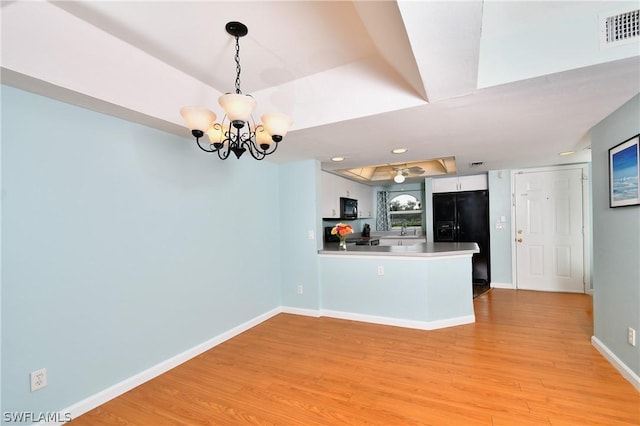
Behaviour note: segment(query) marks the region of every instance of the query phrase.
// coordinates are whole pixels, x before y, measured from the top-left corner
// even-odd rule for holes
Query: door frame
[[[590,163],[579,163],[568,165],[543,167],[535,168],[524,168],[511,170],[511,243],[512,282],[513,289],[518,289],[516,249],[516,206],[515,183],[516,175],[523,173],[557,171],[573,169],[580,169],[582,172],[582,195],[583,239],[583,284],[585,294],[593,295],[592,281],[591,277],[592,273],[592,263],[591,230],[592,226],[591,213],[592,207],[591,202],[590,167]]]

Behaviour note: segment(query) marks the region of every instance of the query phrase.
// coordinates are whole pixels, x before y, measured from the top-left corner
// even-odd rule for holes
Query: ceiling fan
[[[403,183],[407,177],[412,176],[421,176],[426,172],[422,167],[416,166],[409,167],[408,168],[406,164],[402,166],[391,166],[392,169],[393,179],[396,183]]]

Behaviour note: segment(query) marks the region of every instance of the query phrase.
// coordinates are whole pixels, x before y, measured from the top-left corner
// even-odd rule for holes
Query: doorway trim
[[[580,169],[582,172],[582,202],[583,224],[583,284],[585,294],[593,296],[592,280],[591,276],[592,268],[592,263],[591,230],[592,226],[591,213],[592,208],[591,201],[590,168],[590,163],[578,163],[570,165],[553,166],[534,168],[524,168],[511,170],[511,180],[510,184],[511,196],[511,249],[512,277],[513,289],[518,289],[516,249],[516,222],[515,224],[516,212],[515,178],[517,174],[528,172],[536,172],[557,171],[573,169]]]

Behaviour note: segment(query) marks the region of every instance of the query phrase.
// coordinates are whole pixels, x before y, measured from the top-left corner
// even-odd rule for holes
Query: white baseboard
[[[611,364],[620,372],[620,374],[636,388],[636,390],[640,391],[640,377],[628,367],[605,345],[597,338],[593,335],[591,339],[592,344],[603,356]]]
[[[379,324],[409,328],[428,330],[432,330],[454,326],[467,324],[475,322],[475,315],[464,316],[441,320],[428,322],[402,319],[370,315],[339,311],[329,310],[316,310],[299,308],[286,306],[281,306],[281,312],[286,313],[314,317],[326,317]]]
[[[211,339],[189,349],[152,367],[126,379],[71,406],[58,413],[70,414],[71,418],[76,418],[85,413],[160,375],[185,362],[259,324],[278,314],[282,311],[280,306],[233,328]],[[64,423],[48,423],[52,425],[60,425]]]
[[[454,326],[467,324],[475,322],[475,315],[471,315],[435,321],[419,321],[377,316],[338,311],[326,310],[321,311],[322,316],[334,318],[386,325],[425,330],[432,330]]]
[[[512,283],[501,283],[491,282],[490,285],[491,288],[510,289],[514,289],[514,287]]]
[[[281,312],[284,313],[314,317],[320,317],[321,315],[319,310],[308,309],[304,308],[299,308],[286,306],[282,306],[281,308]]]

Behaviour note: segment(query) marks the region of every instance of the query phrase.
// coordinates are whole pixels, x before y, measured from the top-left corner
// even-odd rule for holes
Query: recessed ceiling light
[[[400,154],[404,153],[408,151],[406,148],[397,148],[390,151],[394,154]]]
[[[342,161],[346,158],[342,157],[334,157],[330,159],[332,160],[330,161],[338,162]]]
[[[575,154],[575,151],[563,151],[565,152],[560,152],[559,155],[562,156],[566,156],[570,155]]]

